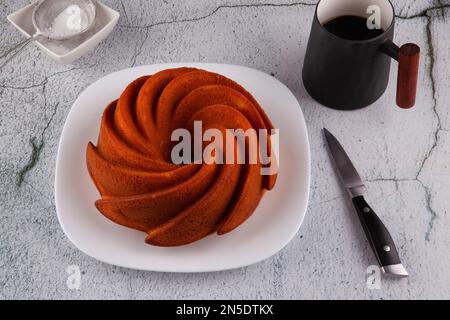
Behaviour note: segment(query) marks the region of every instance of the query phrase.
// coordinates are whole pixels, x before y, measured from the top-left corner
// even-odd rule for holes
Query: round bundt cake
[[[140,77],[128,85],[118,100],[111,102],[106,108],[102,117],[97,146],[89,142],[87,146],[87,166],[91,177],[102,197],[94,204],[104,216],[121,225],[142,231],[147,233],[146,243],[160,246],[176,246],[190,243],[215,232],[220,235],[235,229],[253,213],[265,191],[273,188],[277,174],[261,175],[262,162],[241,164],[235,163],[220,164],[213,162],[174,164],[171,160],[171,150],[174,144],[170,139],[174,129],[183,128],[192,131],[194,121],[202,121],[203,130],[214,128],[223,132],[227,129],[265,129],[271,132],[272,124],[256,100],[239,84],[219,74],[192,68],[165,69],[153,75]],[[223,149],[224,153],[232,152],[234,157],[240,151]],[[270,147],[270,134],[267,142]]]

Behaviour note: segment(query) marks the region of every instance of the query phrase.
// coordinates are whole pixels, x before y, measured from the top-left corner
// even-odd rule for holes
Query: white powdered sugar
[[[49,27],[45,31],[46,34],[51,35],[52,38],[67,38],[77,34],[84,30],[88,28],[91,22],[89,16],[84,9],[74,3],[73,5],[70,5],[57,15],[51,23]]]

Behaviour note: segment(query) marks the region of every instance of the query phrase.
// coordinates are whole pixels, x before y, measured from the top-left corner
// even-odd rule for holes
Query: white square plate
[[[115,265],[136,269],[171,272],[205,272],[237,268],[258,262],[271,256],[284,247],[296,234],[303,220],[307,206],[310,180],[310,151],[305,121],[300,107],[295,97],[287,87],[273,77],[257,70],[239,66],[202,63],[172,63],[137,67],[116,72],[97,81],[84,90],[75,102],[66,120],[59,145],[56,168],[55,189],[56,209],[61,226],[68,237],[80,250],[97,259]],[[266,193],[257,209],[249,219],[238,228],[227,234],[220,236],[213,234],[199,241],[185,246],[166,248],[148,245],[144,241],[146,234],[111,222],[95,209],[94,203],[100,196],[91,180],[86,167],[86,146],[89,141],[96,142],[102,113],[109,102],[117,99],[128,83],[141,76],[153,74],[163,69],[180,67],[191,66],[219,73],[232,79],[242,85],[257,99],[279,131],[279,174],[277,182],[273,190]]]
[[[94,24],[89,31],[68,40],[60,41],[52,40],[44,38],[38,38],[35,42],[38,47],[51,58],[60,63],[67,64],[72,62],[79,58],[107,37],[117,23],[120,15],[119,13],[98,1],[96,1],[96,16]],[[32,22],[32,16],[33,10],[37,2],[35,2],[9,15],[7,18],[18,30],[28,38],[36,32]]]

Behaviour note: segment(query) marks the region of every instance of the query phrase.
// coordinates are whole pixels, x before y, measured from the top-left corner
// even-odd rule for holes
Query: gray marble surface
[[[417,106],[413,110],[405,111],[395,107],[395,80],[391,82],[385,95],[372,106],[355,112],[339,112],[319,106],[303,90],[300,75],[315,1],[266,0],[124,1],[105,1],[121,13],[120,21],[110,36],[84,57],[70,65],[59,65],[49,59],[35,45],[30,45],[0,71],[0,298],[86,298],[255,298],[302,298],[363,299],[450,298],[450,196],[450,7],[449,0],[394,0],[398,17],[395,37],[398,43],[417,42],[422,49]],[[86,86],[111,72],[136,65],[181,61],[232,63],[257,68],[273,75],[287,85],[298,98],[307,122],[312,154],[312,179],[310,199],[304,224],[290,244],[273,257],[255,265],[231,271],[200,274],[173,274],[135,271],[104,264],[85,255],[72,245],[59,226],[55,211],[53,186],[57,145],[65,119],[75,99]],[[410,277],[402,280],[382,279],[379,289],[368,288],[366,269],[375,262],[355,214],[332,169],[320,130],[325,126],[336,134],[345,145],[367,182],[369,201],[392,232]],[[6,21],[6,16],[29,2],[1,0],[0,5],[0,50],[3,52],[24,38]],[[68,265],[78,265],[82,272],[80,290],[70,290],[66,284]],[[396,78],[395,63],[390,77]]]

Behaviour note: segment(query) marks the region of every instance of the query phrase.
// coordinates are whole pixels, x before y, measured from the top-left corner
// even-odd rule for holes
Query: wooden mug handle
[[[398,64],[397,92],[396,101],[398,106],[405,109],[408,109],[414,106],[416,97],[419,63],[420,53],[420,48],[416,44],[408,43],[401,46],[398,51]]]

